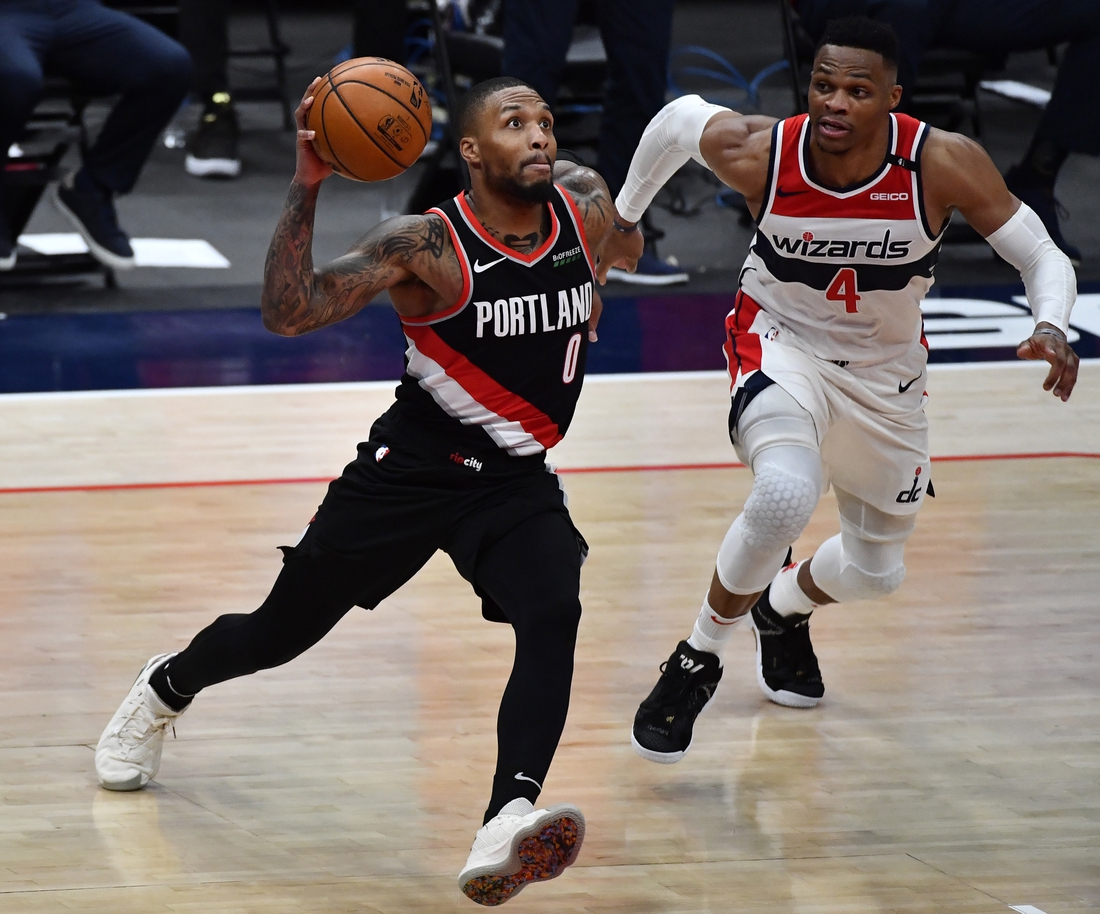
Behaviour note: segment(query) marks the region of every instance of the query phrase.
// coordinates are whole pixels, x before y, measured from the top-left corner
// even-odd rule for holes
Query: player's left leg
[[[809,638],[808,619],[816,607],[830,603],[883,598],[896,590],[905,578],[904,547],[915,526],[915,513],[889,514],[834,485],[839,508],[841,533],[824,542],[811,559],[789,564],[778,573],[752,609],[757,639],[758,682],[765,695],[777,703],[794,707],[813,707],[818,701],[799,688],[798,671],[818,667]]]
[[[719,549],[712,581],[690,635],[679,644],[661,668],[661,677],[639,708],[632,725],[631,742],[636,752],[648,760],[664,764],[679,762],[692,743],[695,720],[712,698],[722,675],[721,653],[736,627],[745,619],[772,578],[790,557],[790,547],[809,521],[822,489],[823,473],[814,418],[777,382],[759,391],[737,417],[733,441],[754,474],[754,485],[742,512],[731,525]],[[798,671],[804,674],[798,688],[816,703],[823,690],[811,651]],[[801,632],[790,637],[805,640]],[[739,412],[735,399],[733,414]]]
[[[575,860],[584,836],[585,820],[577,807],[567,804],[534,809],[566,721],[572,680],[574,647],[580,617],[579,586],[581,555],[576,532],[564,513],[547,511],[526,519],[490,546],[478,563],[473,582],[505,613],[515,632],[516,648],[513,669],[501,702],[497,723],[498,757],[491,798],[468,860],[458,879],[463,892],[477,903],[493,905],[504,902],[530,882],[553,878]]]

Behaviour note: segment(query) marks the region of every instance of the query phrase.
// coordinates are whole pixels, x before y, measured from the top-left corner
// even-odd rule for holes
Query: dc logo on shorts
[[[896,502],[900,504],[910,504],[919,500],[920,496],[923,491],[923,487],[918,485],[923,468],[917,466],[912,485],[908,490],[904,490],[897,495]]]
[[[391,450],[387,446],[381,446],[376,450],[375,455],[376,462],[380,462]]]

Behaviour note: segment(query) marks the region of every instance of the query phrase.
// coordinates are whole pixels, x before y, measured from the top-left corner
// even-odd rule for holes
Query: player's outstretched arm
[[[1076,298],[1076,277],[1068,257],[1055,245],[1038,216],[1009,191],[990,157],[978,144],[960,135],[932,130],[921,161],[927,218],[934,229],[946,224],[953,209],[958,209],[969,224],[987,240],[997,253],[1020,272],[1036,323],[1035,332],[1017,348],[1019,358],[1048,361],[1051,367],[1042,386],[1064,401],[1069,398],[1077,379],[1079,360],[1066,339],[1070,313]]]
[[[598,277],[603,283],[608,267],[617,266],[633,271],[644,245],[636,224],[659,190],[683,164],[692,158],[709,168],[726,184],[742,193],[752,206],[762,195],[766,181],[770,137],[767,132],[776,121],[772,118],[742,115],[720,106],[709,104],[695,94],[679,98],[665,106],[648,125],[635,152],[623,188],[616,199],[613,227],[621,237],[610,236]]]
[[[412,216],[393,218],[371,230],[348,253],[320,269],[313,268],[312,245],[316,202],[321,182],[332,174],[332,168],[317,156],[312,144],[313,132],[305,128],[306,115],[313,101],[313,92],[319,80],[313,80],[296,112],[298,127],[296,170],[286,202],[266,258],[261,304],[263,323],[270,331],[290,337],[318,329],[353,315],[383,290],[418,273],[432,274],[433,262],[438,263],[450,247],[444,223],[436,216]]]

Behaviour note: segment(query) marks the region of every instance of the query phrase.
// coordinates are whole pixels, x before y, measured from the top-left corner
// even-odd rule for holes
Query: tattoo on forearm
[[[355,313],[390,283],[399,267],[410,268],[420,257],[442,262],[444,267],[459,270],[457,256],[452,249],[446,259],[446,229],[438,217],[408,217],[395,228],[391,225],[384,233],[370,232],[348,253],[315,273],[310,248],[315,195],[294,184],[268,254],[263,297],[263,309],[267,326],[292,335],[302,333],[328,325]]]
[[[311,247],[317,191],[296,183],[292,183],[285,206],[269,248],[265,264],[262,309],[268,326],[296,330],[303,319],[309,301],[313,275],[313,265]]]

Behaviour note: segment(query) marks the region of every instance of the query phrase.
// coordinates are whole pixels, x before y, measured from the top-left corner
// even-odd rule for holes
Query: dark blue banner
[[[287,340],[263,330],[257,309],[89,314],[11,315],[0,321],[0,392],[143,388],[388,380],[400,377],[405,342],[397,317],[389,306],[369,306],[353,318],[315,333]],[[656,372],[722,369],[723,321],[733,302],[732,294],[685,294],[606,299],[598,343],[589,349],[589,373]],[[925,323],[933,362],[1012,360],[1017,343],[1029,335],[1033,322],[1019,286],[946,288],[924,303]],[[1071,340],[1080,357],[1100,357],[1100,284],[1083,287],[1073,314]]]

